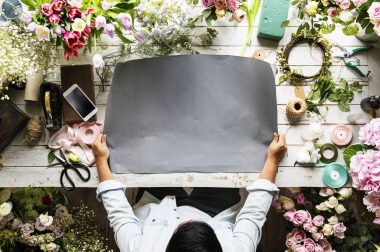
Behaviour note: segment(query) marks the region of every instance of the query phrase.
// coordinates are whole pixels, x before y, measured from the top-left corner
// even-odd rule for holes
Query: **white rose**
[[[57,245],[54,243],[51,243],[47,244],[47,247],[48,251],[52,251],[57,249]]]
[[[284,196],[280,196],[279,199],[284,209],[288,211],[291,210],[293,210],[295,206],[295,204],[293,200],[289,198]]]
[[[6,202],[0,205],[0,216],[3,217],[7,215],[11,212],[13,206],[11,202]]]
[[[347,198],[351,196],[352,194],[352,188],[343,188],[338,191],[338,192],[342,197]]]
[[[339,205],[335,207],[336,212],[339,214],[341,214],[345,212],[346,211],[345,207],[341,204],[339,204]]]
[[[310,16],[313,16],[317,14],[318,2],[314,1],[310,1],[305,7],[307,12]]]
[[[39,217],[40,222],[46,227],[50,226],[51,225],[53,221],[53,217],[46,214],[47,215],[41,214]]]
[[[328,208],[325,202],[322,202],[322,203],[316,206],[316,209],[319,211],[327,211],[328,209]]]
[[[332,217],[328,218],[328,220],[327,220],[329,224],[333,225],[338,224],[339,221],[337,216],[330,216]]]
[[[325,224],[323,227],[322,231],[325,236],[329,236],[333,235],[334,231],[334,230],[333,226],[329,224]]]
[[[327,207],[330,208],[336,208],[334,207],[338,206],[339,203],[337,198],[333,196],[332,196],[326,201],[325,202]]]
[[[352,21],[354,17],[354,16],[351,11],[347,10],[343,10],[339,15],[340,20],[346,23],[348,23]]]

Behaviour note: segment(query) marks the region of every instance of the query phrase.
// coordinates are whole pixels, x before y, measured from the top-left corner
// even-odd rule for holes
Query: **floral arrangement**
[[[0,250],[9,251],[17,250],[15,251],[49,251],[53,252],[62,250],[67,251],[106,251],[107,248],[100,236],[89,224],[88,219],[83,219],[84,215],[91,217],[91,212],[87,209],[82,207],[84,211],[75,211],[71,214],[66,207],[58,202],[65,202],[63,197],[56,189],[38,188],[26,188],[24,189],[3,189],[0,193]]]
[[[374,223],[380,225],[380,148],[380,118],[373,119],[359,130],[359,139],[365,144],[351,145],[344,152],[345,160],[350,169],[350,173],[352,178],[352,183],[353,187],[365,193],[366,195],[363,200],[363,202],[366,206],[368,211],[374,213],[376,218],[375,217]]]
[[[26,77],[34,75],[39,70],[44,70],[46,74],[48,67],[54,63],[51,56],[52,45],[48,42],[40,42],[30,34],[26,33],[22,27],[16,25],[12,25],[8,27],[0,27],[0,45],[1,43],[0,52],[0,100],[7,100],[10,98],[6,93],[9,84],[18,86],[24,84],[26,81]]]
[[[228,15],[230,16],[229,20],[232,21],[236,21],[239,23],[243,21],[246,14],[244,8],[246,8],[244,3],[237,0],[202,0],[202,3],[205,8],[205,9],[202,14],[202,19],[204,18],[207,23],[210,24],[212,20],[217,20],[218,18],[222,18]]]
[[[356,35],[359,31],[360,27],[365,31],[365,35],[374,32],[380,37],[380,2],[377,0],[316,0],[312,1],[304,0],[296,0],[291,3],[298,7],[299,13],[299,18],[301,19],[312,20],[311,25],[323,33],[331,33],[335,28],[335,24],[339,24],[343,26],[342,32],[346,35]]]
[[[357,235],[353,233],[359,230],[350,230],[353,226],[358,227],[358,221],[350,204],[353,191],[351,188],[342,188],[338,190],[327,188],[322,188],[318,191],[313,188],[305,188],[294,190],[294,187],[290,197],[281,196],[276,200],[272,204],[276,211],[282,213],[286,221],[290,224],[289,227],[290,232],[286,236],[285,245],[287,248],[286,252],[302,252],[311,251],[322,252],[343,251],[368,251],[374,248],[377,242],[379,242],[379,237],[375,237],[369,234],[370,228],[365,229],[365,224],[360,225],[361,233]],[[353,244],[352,240],[356,241],[357,236],[363,237],[364,242]],[[359,247],[368,248],[368,250],[354,250]]]
[[[128,35],[134,35],[138,41],[140,33],[133,28],[133,9],[139,2],[129,0],[109,1],[105,0],[101,1],[89,0],[53,0],[45,1],[23,0],[23,3],[27,5],[31,11],[29,14],[30,18],[25,18],[26,30],[35,34],[39,41],[49,41],[54,38],[57,46],[63,46],[64,50],[64,55],[67,60],[73,56],[78,56],[78,50],[86,47],[91,51],[93,43],[96,45],[96,41],[101,39],[101,34],[106,34],[112,39],[116,34],[123,43],[132,43],[133,41],[127,38],[124,33]]]

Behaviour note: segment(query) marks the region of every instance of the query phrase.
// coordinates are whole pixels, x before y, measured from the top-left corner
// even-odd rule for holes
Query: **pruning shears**
[[[373,48],[373,46],[369,46],[356,48],[349,50],[346,48],[338,44],[333,44],[342,50],[340,51],[342,52],[336,52],[332,55],[337,58],[342,58],[346,66],[348,67],[354,71],[362,77],[368,77],[371,71],[367,71],[366,73],[359,68],[360,64],[360,59],[358,59],[355,55],[362,52],[368,51]]]

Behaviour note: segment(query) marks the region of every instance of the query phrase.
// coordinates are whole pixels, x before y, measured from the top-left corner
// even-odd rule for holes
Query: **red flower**
[[[75,33],[74,33],[70,31],[66,31],[64,34],[64,41],[66,45],[70,48],[73,48],[78,42],[78,38]]]
[[[64,56],[66,60],[70,60],[68,59],[73,56],[77,57],[78,56],[78,52],[77,49],[74,48],[74,49],[69,48],[68,50],[64,52]]]
[[[91,32],[91,30],[89,26],[87,24],[85,28],[82,32],[82,35],[85,36],[89,36]]]
[[[62,0],[55,0],[52,5],[52,6],[54,10],[54,11],[59,12],[61,12],[63,8],[66,4],[66,2]]]
[[[82,16],[82,12],[77,8],[71,8],[68,13],[67,15],[69,20],[73,22],[75,18],[81,18]]]
[[[53,14],[53,6],[49,3],[44,3],[41,8],[42,13],[46,16],[51,16],[49,15]]]
[[[59,15],[55,14],[53,14],[49,16],[48,19],[51,24],[55,25],[59,23],[60,19]]]
[[[84,47],[87,43],[86,39],[82,36],[80,32],[74,32],[74,35],[78,38],[76,44],[74,44],[74,46],[76,49],[80,49]]]
[[[88,16],[93,10],[94,12],[94,8],[88,8],[85,12],[85,16]]]

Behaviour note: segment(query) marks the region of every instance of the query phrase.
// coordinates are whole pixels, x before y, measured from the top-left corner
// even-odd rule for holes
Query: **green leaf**
[[[212,11],[211,9],[204,9],[202,12],[202,16],[205,18],[209,17],[211,15]]]
[[[374,149],[372,148],[374,147],[363,144],[352,144],[354,145],[350,145],[349,147],[345,149],[343,153],[343,157],[347,167],[351,166],[350,165],[350,161],[351,157],[355,155],[356,153],[360,151],[363,152],[370,149]]]
[[[349,112],[350,110],[349,104],[345,101],[339,101],[338,104],[339,109],[344,112]]]
[[[284,83],[286,80],[285,76],[280,76],[279,81],[280,84]]]
[[[35,10],[36,8],[36,2],[35,2],[32,0],[21,0],[21,2],[25,4],[25,5],[29,7],[30,10]]]
[[[337,92],[333,92],[333,93],[329,95],[328,100],[332,102],[338,102],[339,98],[339,96]]]
[[[349,36],[356,35],[358,33],[359,29],[358,25],[356,24],[350,24],[352,25],[348,25],[344,27],[343,28],[342,30],[345,35]]]
[[[54,151],[50,151],[48,155],[48,164],[52,164],[52,163],[56,158],[54,154]]]
[[[133,41],[129,39],[128,39],[125,37],[120,29],[121,28],[117,28],[116,27],[115,32],[123,43],[127,43],[128,44],[133,43]]]
[[[348,82],[344,79],[340,79],[339,84],[339,88],[346,89],[348,88]]]
[[[88,47],[90,54],[92,50],[93,35],[91,33],[89,37],[88,36],[87,45],[87,49]]]
[[[357,81],[353,82],[350,86],[350,89],[351,91],[361,93],[363,91],[363,87],[360,85],[359,81]]]
[[[285,28],[286,27],[289,25],[290,21],[291,20],[285,20],[281,23],[281,27]]]
[[[205,19],[207,26],[211,26],[212,24],[210,20],[211,19]]]
[[[373,33],[373,31],[374,25],[371,23],[369,23],[365,30],[365,34],[369,34]]]
[[[334,31],[335,29],[335,24],[333,23],[329,24],[323,23],[320,28],[321,32],[324,34],[328,34]]]

